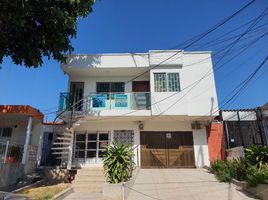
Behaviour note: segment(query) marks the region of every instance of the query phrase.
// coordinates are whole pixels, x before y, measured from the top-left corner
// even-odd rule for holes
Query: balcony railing
[[[93,110],[147,110],[151,109],[150,92],[134,92],[130,93],[92,93],[88,96],[82,99],[77,98],[73,95],[69,93],[60,93],[59,104],[59,111],[70,110],[80,111]]]

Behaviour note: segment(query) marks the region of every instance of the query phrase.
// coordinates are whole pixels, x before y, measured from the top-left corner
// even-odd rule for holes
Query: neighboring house
[[[61,122],[54,122],[56,123],[50,122],[43,122],[42,127],[41,138],[40,136],[41,142],[40,140],[41,146],[41,159],[39,164],[38,162],[38,165],[43,166],[52,166],[57,165],[59,164],[59,160],[55,159],[55,156],[52,155],[52,151],[51,149],[53,145],[54,132],[57,131],[59,132],[61,130],[62,132],[64,128],[64,124]]]
[[[268,145],[268,103],[265,103],[264,105],[259,108],[260,113],[261,113],[260,117],[262,124],[262,130],[264,137],[264,141],[266,141],[266,145]]]
[[[40,148],[38,149],[40,139],[41,127],[43,119],[43,114],[38,110],[30,106],[26,105],[0,105],[0,177],[0,188],[15,183],[17,179],[25,174],[32,172],[35,168],[37,163],[38,157],[40,160]]]
[[[218,104],[211,57],[211,52],[189,52],[176,50],[164,51],[159,50],[146,53],[128,53],[85,55],[68,55],[66,64],[61,66],[64,73],[69,76],[68,93],[60,93],[59,118],[65,121],[68,125],[64,131],[59,131],[53,142],[53,154],[68,167],[88,166],[101,164],[104,147],[114,140],[132,145],[135,156],[135,164],[144,168],[166,168],[189,167],[201,167],[209,164],[207,137],[207,127],[209,123],[218,113],[213,111],[217,110]]]
[[[246,148],[252,145],[268,145],[267,122],[267,116],[265,112],[266,108],[261,106],[256,108],[250,109],[242,109],[224,110],[220,111],[222,120],[224,125],[226,145],[226,148],[232,148],[242,146]]]

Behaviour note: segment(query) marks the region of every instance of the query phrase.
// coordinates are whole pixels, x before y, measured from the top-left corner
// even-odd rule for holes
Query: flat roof
[[[85,53],[69,54],[65,54],[65,56],[118,56],[135,55],[149,55],[151,53],[162,53],[177,52],[181,52],[185,54],[210,54],[213,52],[211,51],[187,51],[176,49],[172,50],[150,50],[147,52],[140,52],[142,53],[136,52],[132,52],[114,53],[99,53],[93,54],[95,53]]]

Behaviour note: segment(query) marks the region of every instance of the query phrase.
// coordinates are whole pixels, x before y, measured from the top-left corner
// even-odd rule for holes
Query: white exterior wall
[[[114,130],[134,130],[134,145],[140,145],[140,132],[136,121],[145,120],[144,127],[144,131],[193,131],[193,137],[195,156],[195,163],[198,168],[209,164],[206,129],[194,130],[191,129],[191,124],[195,117],[206,116],[217,116],[219,112],[213,113],[218,107],[218,103],[213,70],[210,52],[194,52],[172,51],[150,51],[146,54],[109,54],[87,55],[70,55],[66,65],[62,65],[62,69],[69,75],[69,81],[68,92],[69,90],[70,82],[84,82],[84,97],[86,97],[91,93],[96,92],[96,82],[126,82],[125,89],[126,93],[132,92],[132,83],[128,81],[145,71],[149,72],[134,81],[139,81],[149,80],[151,91],[151,110],[141,110],[136,112],[132,112],[128,110],[102,110],[90,113],[93,119],[98,119],[99,116],[117,116],[127,114],[128,118],[121,121],[116,120],[104,121],[91,121],[84,120],[79,127],[75,127],[75,131],[110,131],[112,135]],[[154,72],[178,72],[180,75],[180,82],[181,92],[154,92]],[[169,120],[164,121],[156,120],[150,120],[151,116],[160,114],[176,116],[177,121]],[[140,164],[140,152],[138,156],[136,155],[135,159],[139,158]],[[132,120],[129,116],[133,116]],[[158,66],[159,62],[162,65]],[[138,153],[140,149],[138,146]]]
[[[136,67],[148,67],[149,65],[148,54],[144,53],[123,53],[119,54],[96,54],[92,55],[88,54],[82,55],[84,54],[72,54],[68,56],[67,60],[67,64],[63,64],[62,67],[67,68],[71,66],[73,66],[86,69],[93,68],[103,68],[101,67],[110,68],[115,68]]]
[[[191,122],[164,121],[166,122],[160,121],[149,121],[144,123],[144,131],[193,131],[193,137],[195,160],[196,167],[202,167],[206,165],[209,166],[208,148],[207,141],[206,129],[205,128],[198,130],[191,130]],[[131,121],[133,122],[125,122],[127,121],[121,122],[116,121],[112,122],[90,122],[80,123],[80,126],[75,128],[75,132],[84,131],[109,131],[113,135],[114,130],[134,130],[134,147],[138,146],[138,151],[135,150],[135,155],[134,159],[135,163],[141,163],[140,159],[141,157],[140,152],[140,131],[137,122]]]
[[[87,76],[89,77],[73,76],[71,74],[69,82],[84,82],[84,97],[88,96],[91,93],[95,93],[96,91],[96,83],[99,82],[125,82],[129,80],[134,77],[127,77],[129,76],[123,77],[116,76],[114,77],[95,77]],[[132,91],[132,82],[130,82],[125,84],[125,93],[131,93]],[[149,81],[149,78],[140,78],[136,80],[139,81]],[[68,87],[70,90],[70,83]]]
[[[1,123],[0,126],[4,127],[8,127],[12,128],[12,134],[10,138],[8,137],[0,137],[0,139],[5,141],[9,140],[11,142],[17,143],[23,145],[25,142],[26,133],[27,129],[27,124],[22,124],[15,121],[11,121],[8,123]],[[40,134],[41,132],[41,123],[37,123],[32,126],[31,139],[31,143],[29,144],[33,145],[38,146]],[[15,125],[17,126],[15,129]]]
[[[193,137],[194,147],[195,161],[195,165],[198,167],[210,166],[209,155],[208,150],[207,137],[206,128],[204,128],[197,130],[193,130]]]
[[[150,74],[152,98],[152,114],[158,114],[163,112],[167,115],[177,115],[200,116],[204,115],[209,116],[214,111],[218,109],[218,104],[216,90],[212,65],[211,57],[210,53],[204,53],[196,54],[186,53],[182,54],[180,53],[173,58],[166,65],[164,64],[151,70]],[[154,73],[160,73],[158,72],[176,73],[180,73],[180,82],[181,92],[154,92]],[[154,57],[150,56],[151,60],[151,64],[154,63],[159,63],[159,57],[163,60],[167,59],[170,55],[174,55],[174,53],[171,54],[161,53],[160,52],[158,57],[156,52],[152,55]],[[172,97],[158,103],[154,103],[171,96],[172,94]],[[218,115],[218,112],[213,114],[214,116]],[[201,78],[202,80],[196,84]],[[207,76],[206,74],[211,74]],[[205,76],[207,78],[202,78]],[[174,106],[170,106],[174,104]]]
[[[132,83],[127,81],[140,74],[139,68],[147,68],[148,72],[147,75],[140,77],[134,81],[145,80],[150,80],[151,91],[152,115],[157,115],[163,112],[167,115],[204,116],[211,116],[209,115],[217,116],[219,112],[213,113],[213,112],[218,109],[218,104],[214,76],[210,52],[192,52],[164,51],[151,51],[147,54],[135,55],[133,60],[133,54],[115,54],[91,55],[80,55],[76,56],[72,55],[69,58],[69,63],[66,65],[62,65],[63,70],[69,74],[69,82],[84,82],[84,97],[88,96],[91,92],[96,92],[96,82],[126,82],[125,89],[125,93],[132,92]],[[181,92],[154,92],[154,72],[178,72],[180,75],[180,80]],[[154,66],[169,58],[171,55],[176,55],[169,60],[154,68]],[[116,115],[116,112],[106,112],[101,111],[103,115]],[[125,75],[115,76],[119,72]],[[111,70],[107,73],[106,69]],[[97,70],[98,74],[96,77],[96,71]],[[201,78],[202,80],[196,84]],[[171,108],[168,107],[174,104]],[[113,73],[113,67],[115,71]],[[137,71],[135,74],[135,68]],[[90,74],[92,71],[92,77]],[[149,65],[152,69],[150,70]]]

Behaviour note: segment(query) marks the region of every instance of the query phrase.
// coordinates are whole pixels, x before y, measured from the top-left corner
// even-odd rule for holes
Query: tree
[[[2,63],[4,57],[8,57],[10,56],[15,64],[24,65],[27,67],[39,67],[43,62],[43,56],[47,56],[49,59],[52,58],[60,62],[64,62],[65,60],[64,54],[73,52],[73,48],[69,39],[76,37],[77,27],[77,21],[79,17],[86,17],[92,10],[92,6],[95,0],[0,0],[0,63]]]

